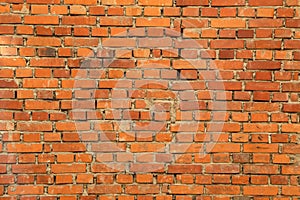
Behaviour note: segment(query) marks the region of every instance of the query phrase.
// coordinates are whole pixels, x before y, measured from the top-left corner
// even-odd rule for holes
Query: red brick
[[[248,165],[244,165],[244,173],[247,174],[277,174],[279,170],[278,171],[278,166],[266,165],[250,165],[246,164]]]
[[[283,186],[282,189],[282,194],[285,195],[294,196],[298,196],[300,194],[300,190],[298,186]]]
[[[265,0],[263,1],[249,0],[249,5],[252,6],[280,6],[284,3],[283,2],[282,0],[275,0],[265,1]]]
[[[93,164],[91,168],[92,172],[107,172],[109,173],[122,171],[124,168],[124,166],[119,164],[114,165],[114,167],[110,167],[109,165],[103,164]]]
[[[4,67],[8,66],[9,67],[23,67],[27,64],[26,63],[25,59],[21,58],[2,58],[4,57],[0,58],[0,65]]]
[[[172,0],[139,0],[138,3],[141,6],[172,6]]]
[[[84,164],[53,164],[51,167],[51,171],[54,173],[72,173],[85,172],[86,170],[86,165]]]
[[[202,69],[206,68],[206,63],[204,61],[200,60],[174,60],[173,63],[173,68],[176,69],[184,69],[188,70],[197,69]]]
[[[222,59],[233,59],[234,57],[234,51],[232,50],[220,50],[219,53],[219,58]]]
[[[89,16],[91,17],[83,16],[63,16],[62,19],[62,24],[67,25],[92,25],[96,24],[96,17]]]
[[[257,82],[248,82],[247,81],[245,90],[264,91],[279,91],[280,87],[280,84],[278,83],[273,83]]]
[[[3,109],[14,110],[18,110],[22,109],[23,106],[21,101],[11,100],[7,101],[9,100],[0,100],[0,108]]]
[[[244,127],[244,132],[274,132],[278,131],[278,126],[275,124],[258,124],[253,123],[249,124],[245,124],[243,125]]]
[[[164,151],[165,145],[163,144],[153,144],[141,143],[139,144],[132,144],[131,147],[131,152],[160,152]]]
[[[0,184],[12,184],[16,181],[14,181],[14,176],[12,175],[0,175]]]
[[[64,0],[64,4],[71,4],[71,5],[75,4],[90,5],[96,5],[97,4],[97,0],[91,0],[82,2],[81,0]]]
[[[132,18],[122,17],[102,17],[100,20],[100,24],[103,26],[132,26],[133,22]]]
[[[168,7],[164,8],[163,12],[165,16],[180,16],[180,9],[179,8],[171,7]]]
[[[134,1],[132,0],[115,0],[117,1],[113,0],[103,0],[102,3],[104,5],[133,5],[134,3]]]
[[[153,183],[153,175],[151,174],[140,174],[138,175],[137,175],[136,179],[137,183]]]
[[[273,176],[271,176],[271,184],[277,185],[278,183],[278,185],[283,184],[287,184],[288,182],[288,180],[287,176],[275,175]]]
[[[27,0],[27,3],[32,4],[58,4],[61,2],[58,0]]]
[[[106,40],[102,40],[102,45],[105,47],[135,47],[136,45],[136,41],[135,39],[131,39],[115,38],[110,38]],[[116,62],[116,60],[112,60],[111,63]],[[123,61],[125,62],[124,59]]]
[[[297,48],[300,44],[300,40],[289,40],[287,41],[288,40],[284,41],[284,48],[287,49],[297,49]]]
[[[254,70],[272,70],[279,69],[281,68],[281,64],[280,62],[264,61],[252,61],[247,64],[247,69]]]
[[[197,0],[199,1],[191,0],[178,0],[177,2],[176,0],[176,5],[179,6],[203,6],[207,5],[205,6],[209,5],[209,1],[207,0]]]
[[[77,144],[69,143],[67,144],[53,144],[52,147],[54,152],[82,152],[86,151],[86,148],[84,144],[79,144],[79,143]]]
[[[23,39],[22,37],[10,36],[0,36],[0,44],[3,45],[22,45],[23,43]]]
[[[284,112],[288,112],[289,114],[289,112],[294,113],[295,112],[299,112],[300,108],[300,104],[284,104],[283,106],[283,110]]]
[[[60,39],[56,38],[39,37],[31,37],[27,39],[27,45],[32,46],[60,46],[61,44],[61,43]]]
[[[237,61],[227,61],[215,60],[210,62],[210,68],[213,69],[217,69],[221,70],[223,69],[227,70],[232,69],[232,70],[237,69],[235,70],[240,69],[244,68],[243,67],[243,62]]]
[[[121,186],[119,185],[98,185],[96,186],[89,186],[88,189],[88,193],[91,194],[120,194],[122,190]]]
[[[24,19],[24,24],[47,24],[51,25],[55,24],[59,24],[59,20],[58,16],[25,16]]]
[[[9,186],[8,189],[8,194],[11,195],[40,195],[44,193],[44,187],[42,186],[33,186],[27,185],[29,186]]]
[[[10,11],[10,5],[6,4],[8,5],[2,5],[0,8],[0,12],[2,13],[6,13]]]
[[[58,87],[58,80],[54,79],[50,80],[46,79],[24,79],[23,82],[23,87],[26,88],[53,88]]]
[[[34,58],[30,60],[30,66],[35,67],[47,67],[51,66],[52,67],[63,67],[65,64],[64,60],[59,58],[48,58],[36,59]]]
[[[182,194],[186,195],[187,194],[203,194],[204,190],[204,187],[202,186],[195,186],[179,185],[171,185],[170,188],[170,193],[173,194],[178,194],[176,195]]]
[[[227,194],[234,195],[240,194],[240,187],[238,186],[224,186],[208,185],[207,187],[206,185],[207,193],[208,194],[222,194],[229,195]]]
[[[70,14],[81,15],[87,14],[86,13],[86,8],[84,6],[80,5],[72,5],[74,6],[70,6]]]
[[[233,40],[235,41],[227,40],[215,40],[211,41],[211,48],[217,49],[221,48],[221,49],[225,48],[226,49],[230,49],[243,48],[244,46],[244,41],[242,40]]]
[[[0,80],[0,88],[17,88],[18,86],[18,85],[15,81],[11,80]]]
[[[77,177],[76,182],[79,183],[93,183],[93,175],[91,174],[78,174]]]
[[[67,6],[53,5],[55,6],[50,6],[50,10],[51,14],[67,14],[68,10],[68,7]]]
[[[46,165],[42,164],[37,165],[33,164],[20,164],[16,165],[12,165],[12,173],[21,174],[45,174],[46,172]]]
[[[280,41],[270,40],[256,40],[254,41],[247,41],[246,46],[248,47],[246,48],[253,49],[280,49],[281,47],[281,43]]]
[[[125,174],[119,174],[120,175],[117,175],[116,179],[118,184],[119,183],[123,183],[121,184],[132,183],[133,181],[133,176],[128,174],[129,175]]]
[[[282,86],[282,91],[287,92],[285,91],[294,92],[299,92],[300,90],[299,88],[300,84],[298,83],[283,83]]]
[[[0,18],[0,24],[15,24],[20,23],[21,25],[21,16],[19,15],[1,15]]]
[[[95,46],[99,45],[99,40],[96,38],[78,38],[72,37],[74,38],[68,37],[66,37],[65,40],[65,45],[68,46],[91,46],[95,47]]]
[[[105,15],[105,7],[103,6],[90,6],[89,13],[90,11],[90,15]]]
[[[34,176],[32,175],[27,176],[29,175],[19,175],[17,178],[17,183],[20,184],[33,184],[34,182]]]
[[[140,26],[145,27],[145,26],[148,27],[158,27],[156,26],[169,27],[170,25],[170,19],[168,18],[137,18],[136,21],[136,26],[138,27],[142,27]]]
[[[270,195],[277,195],[279,191],[279,188],[275,186],[263,186],[265,187],[259,186],[244,186],[243,189],[244,190],[243,194],[246,195],[265,195],[263,196]]]
[[[31,9],[32,14],[48,14],[48,6],[44,5],[33,5],[32,4]]]
[[[251,19],[249,22],[249,27],[253,28],[254,27],[260,27],[264,28],[269,27],[281,27],[283,25],[283,21],[280,19]]]
[[[159,187],[158,185],[154,185],[149,184],[145,185],[129,185],[125,187],[125,192],[128,194],[158,194],[159,192]]]
[[[238,173],[240,172],[240,168],[239,165],[235,164],[227,165],[229,164],[215,164],[213,165],[211,164],[207,166],[206,167],[205,169],[206,173],[214,173],[212,174],[224,173],[233,174]]]
[[[64,185],[60,186],[52,185],[54,186],[49,186],[48,189],[48,193],[51,194],[82,194],[83,190],[83,186],[81,185]]]
[[[14,27],[12,26],[0,25],[0,29],[1,27],[0,32],[2,34],[13,34],[14,32]],[[3,28],[4,27],[6,28]]]
[[[53,33],[51,28],[44,27],[40,26],[38,26],[37,28],[36,26],[36,31],[37,35],[47,36],[51,36]]]
[[[283,146],[283,152],[286,153],[296,153],[300,151],[300,146],[296,144],[290,144],[292,145],[287,145]]]
[[[185,28],[201,28],[208,27],[208,20],[202,19],[182,19],[182,26]]]
[[[24,131],[30,131],[28,132],[37,131],[52,131],[52,124],[50,123],[32,123],[20,122],[18,123],[17,124],[17,130]]]
[[[287,19],[286,22],[286,27],[291,28],[299,28],[300,26],[300,20],[298,19]]]
[[[46,101],[41,101],[29,100],[25,102],[25,109],[32,110],[48,110],[59,109],[59,102],[55,101],[50,102]]]
[[[181,173],[179,174],[184,173],[201,173],[202,171],[202,166],[198,165],[169,165],[168,168],[168,173]]]
[[[221,0],[213,0],[212,2],[212,6],[244,6],[245,4],[245,0],[237,0],[239,1],[234,0],[230,0],[225,2]]]
[[[274,9],[270,8],[261,8],[257,10],[257,17],[266,17],[273,18],[274,14]]]
[[[26,153],[31,152],[42,152],[43,148],[42,144],[8,144],[7,147],[7,151],[10,152]]]
[[[285,174],[298,175],[300,171],[299,170],[299,166],[283,166],[282,169],[282,174]]]
[[[245,28],[246,26],[246,21],[242,19],[236,19],[232,18],[234,19],[211,19],[211,27],[218,28]]]
[[[278,145],[276,144],[244,144],[244,152],[278,152]]]

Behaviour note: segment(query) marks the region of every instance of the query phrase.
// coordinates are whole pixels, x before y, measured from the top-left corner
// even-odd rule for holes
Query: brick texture
[[[23,0],[0,0],[0,190],[0,200],[16,199],[25,200],[198,200],[295,200],[300,198],[300,115],[299,93],[300,89],[300,0]]]

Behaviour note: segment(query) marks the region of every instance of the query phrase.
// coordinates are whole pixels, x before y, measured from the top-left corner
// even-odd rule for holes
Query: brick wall
[[[87,200],[99,198],[103,200],[198,200],[279,199],[286,200],[299,199],[300,193],[299,93],[300,89],[299,73],[300,67],[300,0],[25,0],[0,0],[0,139],[0,199],[43,200]]]

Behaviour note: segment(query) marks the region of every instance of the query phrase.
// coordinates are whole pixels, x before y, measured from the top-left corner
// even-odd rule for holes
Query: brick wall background
[[[87,200],[99,198],[103,200],[179,200],[280,199],[284,200],[299,199],[300,195],[299,91],[300,47],[300,0],[25,0],[0,0],[0,137],[0,199],[43,200]]]

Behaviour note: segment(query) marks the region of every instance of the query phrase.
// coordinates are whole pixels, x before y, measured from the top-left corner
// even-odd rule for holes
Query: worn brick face
[[[0,0],[0,199],[41,200],[155,200],[230,200],[251,199],[294,200],[300,198],[299,180],[300,174],[300,115],[300,70],[300,0],[25,0]]]

